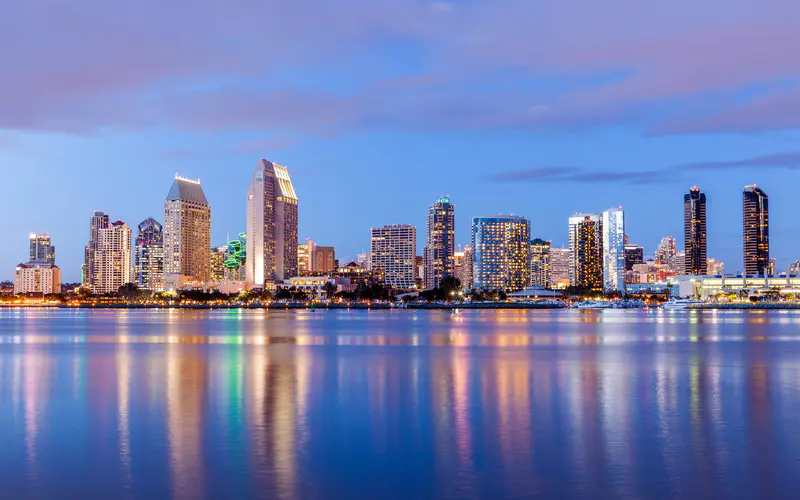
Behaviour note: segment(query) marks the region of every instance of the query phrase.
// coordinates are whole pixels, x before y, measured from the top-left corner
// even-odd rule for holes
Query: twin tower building
[[[199,181],[176,176],[165,201],[163,225],[150,217],[139,224],[133,252],[131,252],[131,229],[121,221],[111,222],[104,212],[95,212],[90,223],[90,240],[85,250],[85,262],[83,268],[83,283],[91,287],[96,294],[114,292],[125,283],[136,283],[140,288],[156,291],[200,287],[220,281],[219,275],[213,270],[211,238],[211,208]],[[298,274],[298,199],[286,167],[260,159],[246,195],[246,226],[244,252],[238,252],[237,266],[243,265],[243,271],[235,274],[243,276],[248,288],[268,288]]]

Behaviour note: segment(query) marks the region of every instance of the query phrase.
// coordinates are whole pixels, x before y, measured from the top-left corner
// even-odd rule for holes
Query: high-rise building
[[[789,270],[789,274],[792,276],[796,276],[800,275],[800,260],[796,261],[790,265]]]
[[[625,234],[624,211],[620,208],[612,208],[602,212],[603,256],[603,291],[608,292],[618,292],[625,293]]]
[[[371,262],[371,254],[372,253],[368,252],[357,253],[357,257],[356,261],[359,266],[365,269],[370,270],[372,269]]]
[[[681,251],[672,256],[667,264],[667,266],[672,273],[676,274],[680,274],[684,272],[686,264],[686,255],[685,251]]]
[[[131,246],[132,230],[127,224],[119,220],[97,231],[97,244],[94,254],[94,267],[92,273],[92,290],[97,294],[114,293],[125,284],[133,283]]]
[[[298,244],[298,272],[299,276],[306,276],[311,275],[314,263],[313,259],[315,244],[314,242],[307,238],[305,244]]]
[[[538,237],[530,241],[530,251],[529,255],[530,271],[529,284],[533,286],[546,287],[550,287],[550,251],[551,243]]]
[[[384,281],[387,286],[397,289],[415,289],[416,268],[416,228],[411,225],[402,225],[394,224],[376,228],[371,228],[371,270],[384,273]]]
[[[109,223],[109,216],[101,211],[95,211],[90,221],[90,237],[84,253],[84,263],[82,267],[82,283],[91,287],[94,281],[93,276],[95,254],[98,242],[98,231],[107,228]]]
[[[51,264],[55,264],[55,248],[51,243],[51,238],[47,233],[43,234],[31,233],[29,237],[30,253],[30,261],[36,261],[45,262]]]
[[[476,217],[472,219],[473,288],[477,290],[492,290],[515,291],[525,288],[529,283],[530,224],[528,220],[522,217],[510,215],[498,215],[487,217]]]
[[[249,285],[264,288],[271,288],[287,279],[298,275],[298,199],[287,168],[261,158],[258,164],[247,194],[247,243],[246,280]]]
[[[335,249],[333,246],[315,246],[313,256],[313,261],[312,272],[315,274],[328,274],[334,272],[337,268],[336,264]]]
[[[716,259],[712,258],[707,258],[707,270],[706,274],[709,276],[720,276],[724,275],[724,262],[720,261],[716,261]]]
[[[625,271],[632,271],[634,265],[641,264],[644,262],[643,258],[644,256],[643,251],[643,247],[638,245],[632,244],[625,244]]]
[[[141,222],[138,226],[138,231],[135,243],[135,283],[141,289],[153,291],[163,291],[164,267],[164,249],[163,226],[151,217]]]
[[[454,212],[455,208],[448,196],[437,199],[428,209],[426,225],[426,245],[423,252],[424,262],[424,289],[437,289],[444,278],[454,276],[455,258],[455,219]]]
[[[661,240],[657,248],[655,256],[655,264],[664,265],[668,264],[677,251],[676,248],[676,241],[674,237],[670,236],[664,236]]]
[[[604,259],[603,244],[603,214],[576,214],[569,218],[570,240],[570,285],[591,290],[602,290],[604,281],[603,264]]]
[[[468,289],[472,288],[473,278],[473,253],[471,244],[464,247],[460,272],[457,277],[460,281],[462,287]]]
[[[176,175],[174,181],[165,201],[163,233],[164,243],[164,286],[168,288],[187,283],[205,283],[210,281],[211,218],[211,210],[199,180],[191,180]]]
[[[555,288],[562,288],[570,285],[570,264],[571,252],[569,248],[550,248],[550,287]]]
[[[241,232],[237,240],[231,240],[226,247],[224,265],[224,280],[232,282],[240,282],[245,281],[245,267],[247,258],[246,251],[247,246],[246,241],[247,233]]]
[[[764,191],[755,185],[745,186],[743,193],[743,248],[745,275],[750,276],[764,275],[768,272],[769,258],[769,222],[768,197]]]
[[[684,227],[686,262],[685,274],[698,275],[707,275],[707,247],[706,214],[706,197],[697,186],[692,186],[688,194],[684,194]]]
[[[61,293],[61,272],[59,268],[53,264],[47,261],[35,259],[27,263],[20,264],[15,268],[14,283],[14,294],[37,294],[45,295]]]
[[[210,251],[210,262],[209,266],[210,270],[210,282],[215,283],[219,283],[225,281],[225,262],[227,254],[228,246],[211,247]]]
[[[773,258],[769,260],[769,261],[767,269],[767,273],[769,276],[773,276],[777,274],[777,259]]]

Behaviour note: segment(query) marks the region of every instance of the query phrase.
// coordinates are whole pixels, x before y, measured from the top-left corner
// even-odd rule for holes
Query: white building
[[[61,292],[61,272],[59,268],[53,264],[45,261],[32,261],[27,263],[18,265],[15,270],[14,289],[14,294],[40,294],[44,295],[53,294],[57,294]]]
[[[114,293],[122,286],[133,282],[132,253],[132,230],[128,225],[120,221],[116,221],[97,231],[97,247],[94,253],[94,264],[92,289],[95,294]]]
[[[248,286],[262,288],[273,288],[279,283],[298,274],[298,199],[286,167],[261,159],[257,167],[247,193],[246,210],[246,228],[247,238],[245,275]]]
[[[411,225],[400,225],[395,224],[384,226],[380,228],[371,228],[371,269],[384,272],[384,283],[392,288],[404,290],[415,288],[416,228]]]
[[[603,292],[618,292],[625,293],[625,234],[624,213],[621,208],[612,208],[603,212],[602,216],[603,224],[602,228],[603,240]]]

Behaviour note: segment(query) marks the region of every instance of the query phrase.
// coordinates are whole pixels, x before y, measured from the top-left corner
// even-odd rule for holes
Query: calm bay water
[[[0,498],[472,498],[800,498],[800,312],[534,311],[465,311],[458,315],[434,311],[209,311],[73,311],[0,309]]]

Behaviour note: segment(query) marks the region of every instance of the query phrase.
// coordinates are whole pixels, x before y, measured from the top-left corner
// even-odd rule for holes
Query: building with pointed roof
[[[210,279],[211,217],[211,210],[199,180],[193,180],[181,177],[176,174],[175,178],[164,204],[164,286],[168,289],[173,289],[183,284],[196,283],[207,283]]]

